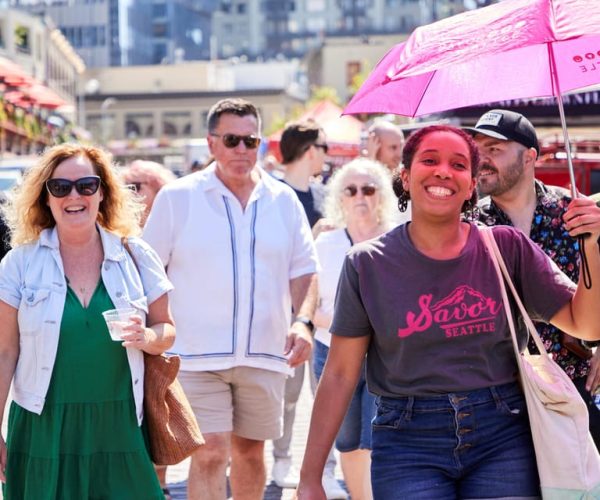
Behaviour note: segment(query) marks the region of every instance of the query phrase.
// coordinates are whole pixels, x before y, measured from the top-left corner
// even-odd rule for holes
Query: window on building
[[[326,20],[320,17],[311,17],[307,19],[306,27],[308,31],[313,32],[319,32],[326,29]]]
[[[191,132],[191,112],[164,112],[162,119],[162,134],[171,137],[182,137],[189,136]]]
[[[14,32],[15,38],[15,44],[17,51],[25,53],[31,53],[31,48],[30,31],[28,27],[21,25],[17,25]]]
[[[145,137],[151,137],[147,132],[153,132],[153,124],[154,118],[152,113],[128,113],[125,117],[125,129],[126,137],[130,138]]]
[[[0,25],[0,48],[4,48],[5,47],[4,34],[4,29],[2,25]]]
[[[247,4],[245,3],[239,3],[237,6],[237,13],[239,14],[243,14],[247,13]]]
[[[352,85],[354,77],[361,72],[361,63],[358,61],[350,61],[346,63],[346,85],[348,86]]]
[[[152,5],[152,16],[153,18],[157,18],[166,17],[167,15],[167,7],[166,3],[155,3],[153,4]]]
[[[158,37],[168,37],[169,29],[168,31],[168,26],[165,22],[161,22],[159,23],[153,23],[152,28],[152,30],[153,36]]]
[[[153,45],[153,56],[152,60],[154,64],[160,64],[167,56],[167,47],[166,43],[158,43]]]
[[[222,1],[221,4],[220,10],[225,13],[231,13],[232,7],[231,3],[228,1]]]

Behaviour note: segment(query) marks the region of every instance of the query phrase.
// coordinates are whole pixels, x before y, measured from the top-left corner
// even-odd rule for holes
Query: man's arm
[[[313,319],[318,299],[318,292],[317,275],[314,273],[309,273],[290,280],[290,291],[295,318],[301,318],[303,321],[294,320],[289,331],[284,352],[285,356],[289,355],[288,364],[292,367],[298,366],[308,359],[309,359],[312,347],[312,338],[313,330],[307,323]]]

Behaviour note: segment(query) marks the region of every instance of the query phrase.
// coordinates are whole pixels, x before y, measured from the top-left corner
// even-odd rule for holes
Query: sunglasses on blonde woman
[[[100,177],[96,176],[88,176],[72,181],[68,179],[58,178],[48,179],[46,182],[46,188],[51,195],[57,198],[61,198],[65,197],[71,193],[74,185],[78,194],[82,196],[92,196],[98,191],[101,181]]]
[[[344,188],[343,192],[345,196],[349,197],[353,197],[357,194],[359,189],[364,196],[370,196],[374,195],[377,190],[377,186],[373,184],[364,185],[359,188],[356,185],[352,184]]]
[[[224,134],[222,135],[211,133],[212,136],[221,138],[224,145],[227,149],[232,149],[238,146],[242,141],[247,149],[253,149],[257,148],[261,141],[260,137],[255,136],[253,135],[243,136],[232,134]]]

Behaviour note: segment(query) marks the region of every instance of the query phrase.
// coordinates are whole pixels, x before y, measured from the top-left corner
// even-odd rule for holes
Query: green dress
[[[147,451],[142,430],[137,424],[130,372],[126,352],[120,343],[111,340],[101,312],[114,307],[101,279],[87,308],[83,307],[73,291],[68,289],[61,325],[58,349],[46,401],[41,415],[30,412],[13,402],[10,409],[7,440],[8,456],[6,472],[7,480],[4,491],[4,499],[35,500],[57,499],[66,500],[103,499],[118,500],[165,499],[162,492]]]

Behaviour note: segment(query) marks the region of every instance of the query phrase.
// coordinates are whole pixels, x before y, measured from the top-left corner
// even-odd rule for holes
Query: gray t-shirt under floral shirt
[[[406,223],[376,239],[355,245],[346,258],[340,277],[331,332],[336,335],[351,337],[371,335],[367,359],[367,380],[370,391],[378,395],[394,397],[466,391],[516,381],[517,367],[496,272],[486,247],[476,226],[472,224],[467,243],[459,256],[448,260],[436,260],[423,255],[411,244]],[[514,283],[531,317],[536,320],[547,321],[570,299],[576,287],[529,238],[513,228],[498,225],[493,231]]]

